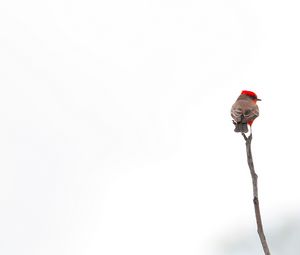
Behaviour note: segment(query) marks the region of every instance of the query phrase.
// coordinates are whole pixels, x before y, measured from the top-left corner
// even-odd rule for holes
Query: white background
[[[3,1],[0,7],[0,253],[4,255],[80,255],[118,255],[213,254],[221,246],[218,254],[222,254],[222,244],[248,231],[257,238],[252,201],[252,186],[242,137],[234,132],[230,114],[230,107],[243,89],[254,90],[263,101],[259,103],[261,115],[254,123],[253,155],[258,176],[262,214],[267,234],[279,222],[299,212],[299,129],[300,43],[299,24],[299,1],[250,1],[226,0],[200,1],[140,0],[116,1],[35,1],[24,1]],[[262,248],[256,238],[259,253]]]

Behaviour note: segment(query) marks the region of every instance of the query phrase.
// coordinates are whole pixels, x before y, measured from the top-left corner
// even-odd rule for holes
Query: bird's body
[[[236,102],[233,105],[231,109],[231,115],[234,121],[236,126],[235,128],[235,132],[239,132],[246,133],[248,132],[248,128],[247,124],[251,126],[253,122],[259,115],[259,109],[256,103],[256,102],[261,100],[257,98],[257,97],[255,93],[250,91],[242,91],[241,95],[237,98]]]

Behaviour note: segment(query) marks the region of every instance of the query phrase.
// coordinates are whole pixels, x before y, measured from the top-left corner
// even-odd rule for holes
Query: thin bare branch
[[[255,212],[257,227],[258,234],[264,251],[265,255],[271,255],[264,232],[263,227],[260,211],[259,201],[258,196],[258,188],[257,179],[258,177],[255,171],[253,161],[251,149],[252,133],[251,133],[247,139],[246,135],[243,133],[242,134],[246,142],[247,160],[251,175],[252,179],[253,191],[253,200]]]
[[[271,255],[267,242],[264,232],[263,227],[260,211],[259,201],[258,196],[258,186],[257,181],[258,177],[255,171],[251,149],[252,135],[252,130],[251,128],[251,132],[248,137],[243,133],[241,133],[241,134],[246,142],[247,160],[251,175],[252,179],[253,193],[253,200],[255,212],[257,227],[257,231],[264,251],[265,255]],[[236,125],[236,121],[233,121],[233,124]]]

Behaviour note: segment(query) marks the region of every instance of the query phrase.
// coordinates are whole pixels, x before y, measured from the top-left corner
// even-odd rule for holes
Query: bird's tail
[[[248,127],[247,123],[241,122],[237,122],[239,123],[236,123],[234,131],[237,132],[247,133],[248,131]]]

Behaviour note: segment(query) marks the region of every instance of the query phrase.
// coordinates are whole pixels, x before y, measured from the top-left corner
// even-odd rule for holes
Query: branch
[[[247,160],[251,175],[252,179],[253,191],[253,200],[255,212],[257,227],[257,231],[264,251],[265,255],[271,255],[270,251],[269,250],[265,235],[264,234],[263,226],[261,217],[259,204],[258,193],[258,189],[257,180],[258,176],[255,172],[252,155],[251,149],[252,133],[250,134],[248,138],[247,137],[243,132],[242,134],[246,142]]]

